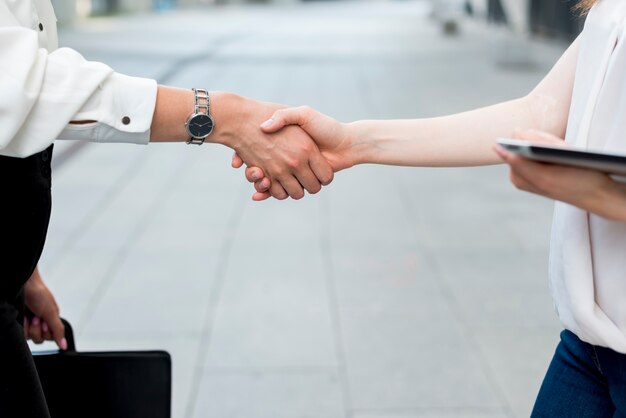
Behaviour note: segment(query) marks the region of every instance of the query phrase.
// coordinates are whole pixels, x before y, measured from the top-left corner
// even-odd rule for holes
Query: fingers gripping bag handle
[[[66,319],[62,318],[61,317],[61,322],[63,323],[65,330],[65,338],[67,342],[67,351],[70,351],[75,352],[76,348],[74,336],[73,329],[71,325]]]

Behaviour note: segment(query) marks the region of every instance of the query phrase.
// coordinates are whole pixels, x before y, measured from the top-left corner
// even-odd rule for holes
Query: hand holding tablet
[[[626,154],[615,153],[611,152],[589,151],[579,148],[555,145],[549,145],[541,143],[505,138],[501,138],[496,142],[508,151],[534,161],[564,165],[578,167],[595,170],[616,176],[618,181],[626,181]]]

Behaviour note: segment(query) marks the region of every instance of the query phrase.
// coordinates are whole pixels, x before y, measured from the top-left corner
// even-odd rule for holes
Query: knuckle
[[[272,196],[278,200],[285,200],[288,196],[286,192],[279,187],[273,187],[272,189],[271,187],[270,193]]]
[[[291,169],[295,169],[299,167],[301,163],[299,159],[295,157],[291,157],[293,158],[288,158],[286,161],[286,165]]]
[[[281,121],[284,117],[284,110],[278,110],[272,115],[272,119],[275,121]]]
[[[280,165],[282,166],[278,167],[274,170],[273,171],[272,175],[272,179],[281,179],[285,177],[289,174],[289,172],[285,165]]]
[[[314,109],[310,106],[305,106],[304,109],[304,115],[309,121],[315,114],[315,109]]]
[[[311,140],[306,140],[308,141],[303,142],[301,146],[302,151],[307,155],[311,154],[315,149],[315,147]]]

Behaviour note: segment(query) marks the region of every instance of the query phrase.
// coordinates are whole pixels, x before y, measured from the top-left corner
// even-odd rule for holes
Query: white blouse
[[[556,203],[550,260],[551,288],[557,312],[564,326],[584,341],[609,348],[626,354],[626,224],[608,220],[563,203]],[[582,34],[566,140],[569,144],[601,150],[626,152],[626,0],[600,0],[590,12]]]
[[[156,101],[156,81],[117,74],[105,64],[87,61],[75,51],[67,48],[58,49],[56,19],[50,0],[0,0],[0,155],[23,157],[31,155],[46,148],[55,138],[68,139],[79,139],[97,142],[123,142],[145,144],[149,142],[150,128]],[[70,121],[89,121],[98,121],[87,125],[69,124]]]

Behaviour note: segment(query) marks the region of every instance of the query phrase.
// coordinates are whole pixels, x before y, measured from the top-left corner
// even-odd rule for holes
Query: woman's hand
[[[598,171],[561,165],[538,163],[510,153],[497,144],[493,149],[511,168],[510,181],[519,189],[571,204],[587,211],[609,219],[626,222],[626,184],[616,182],[608,175]],[[546,133],[534,131],[524,131],[515,135],[516,139],[554,144],[564,144],[563,140]]]
[[[37,345],[47,340],[55,341],[61,350],[67,350],[67,342],[65,338],[65,329],[63,324],[60,319],[59,309],[54,297],[43,281],[37,267],[24,287],[26,306],[33,315],[30,319],[25,317],[24,322],[24,331],[26,339],[32,339]]]
[[[330,164],[334,173],[357,164],[355,142],[349,136],[347,126],[326,115],[305,106],[303,107],[282,109],[275,112],[272,117],[261,125],[261,129],[268,134],[275,133],[291,125],[297,125],[313,138],[323,156]],[[271,182],[259,167],[248,167],[246,171],[246,177],[249,181],[254,183],[257,191],[252,198],[258,202],[268,198],[274,194],[267,191],[271,188]],[[235,153],[232,164],[234,168],[240,168],[243,164],[243,160]]]

